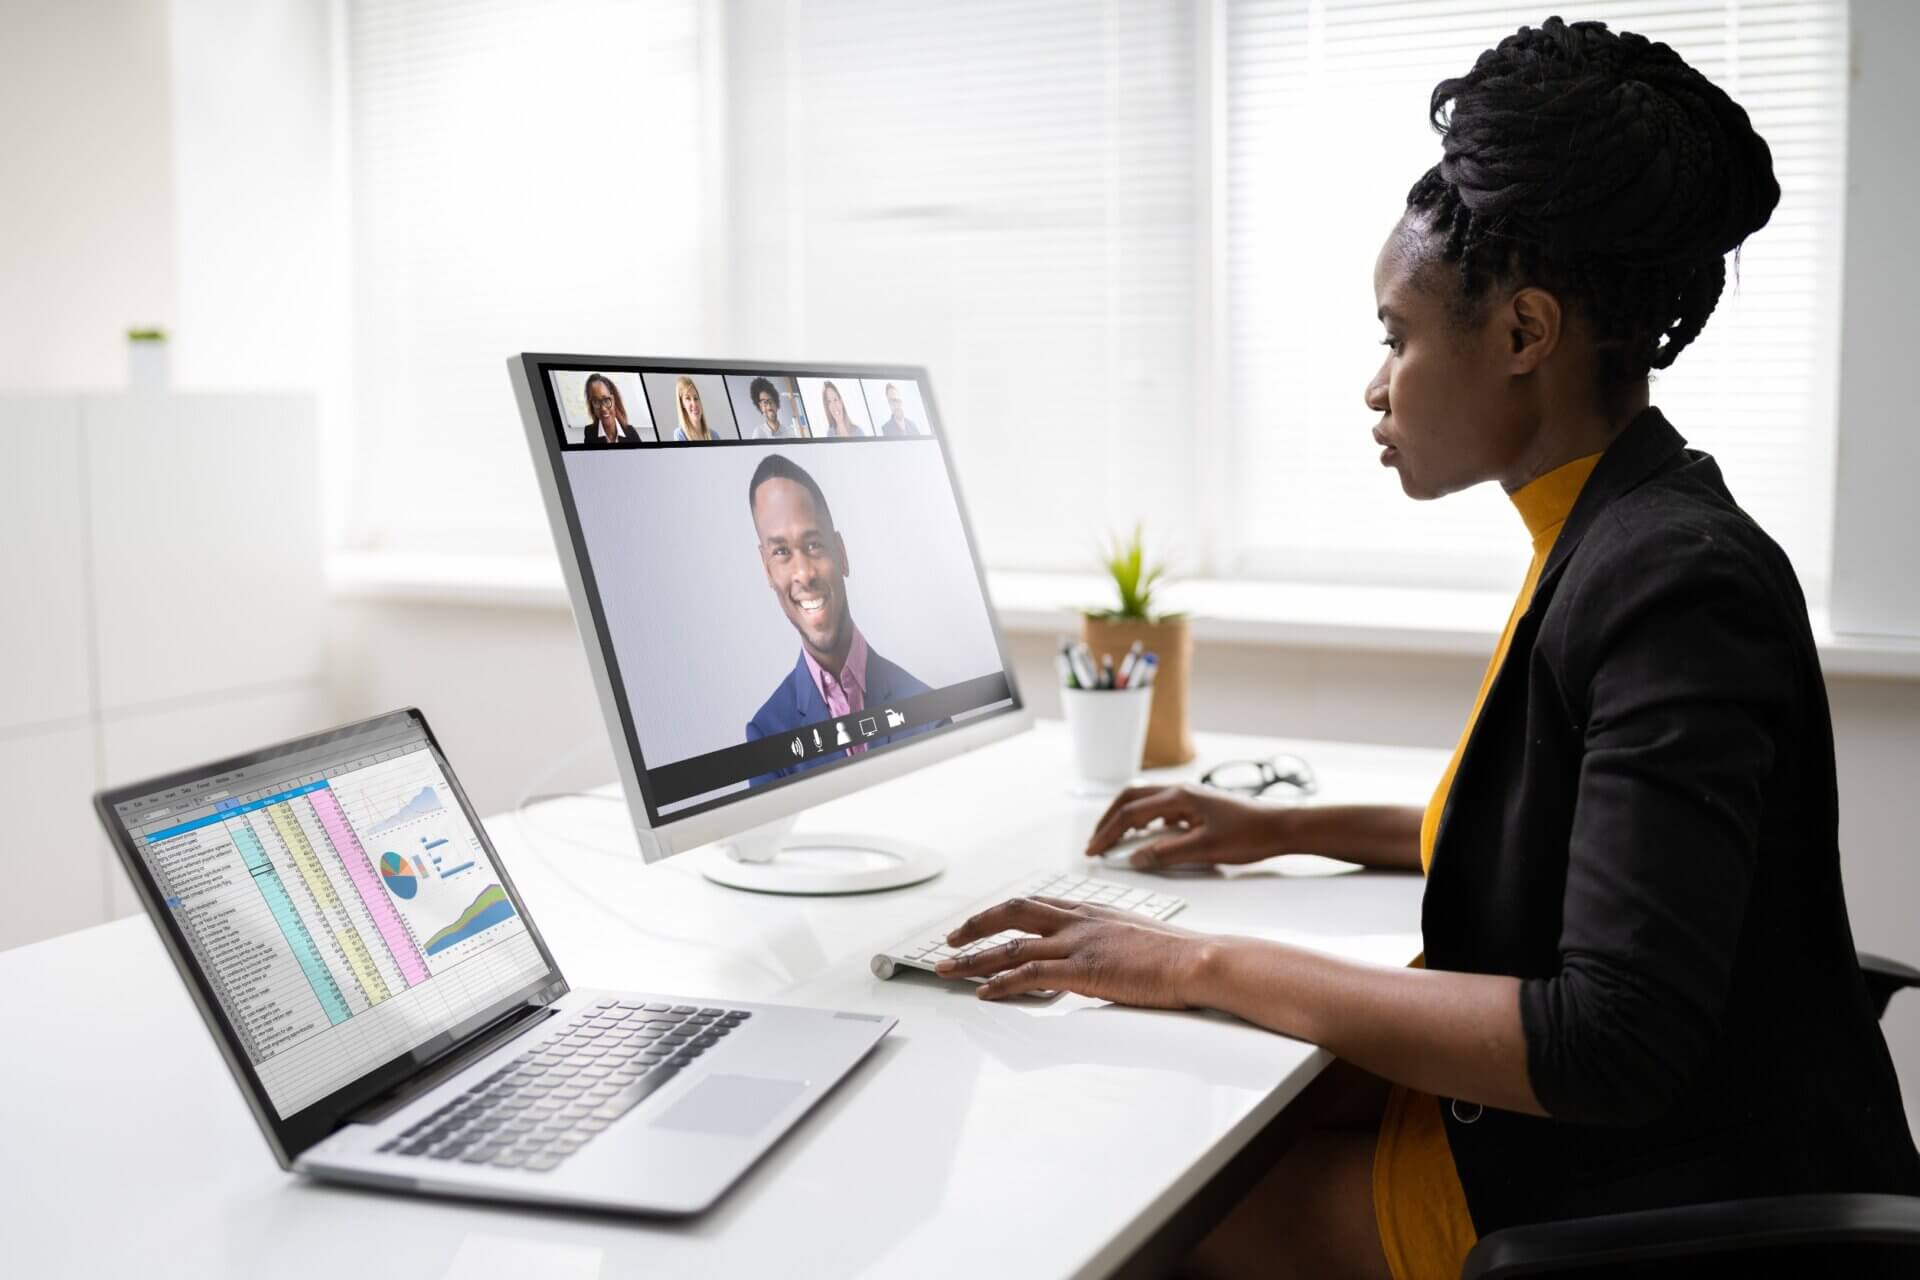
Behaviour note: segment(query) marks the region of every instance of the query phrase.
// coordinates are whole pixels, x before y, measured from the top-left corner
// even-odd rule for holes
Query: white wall
[[[166,6],[158,0],[91,0],[83,4],[0,0],[0,255],[0,389],[107,388],[125,385],[127,330],[133,327],[173,327],[176,317],[171,118]]]

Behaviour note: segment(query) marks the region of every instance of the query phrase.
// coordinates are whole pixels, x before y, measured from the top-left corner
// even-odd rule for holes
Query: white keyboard
[[[946,934],[979,912],[1014,897],[1043,896],[1112,908],[1159,920],[1168,919],[1187,905],[1184,898],[1143,888],[1092,879],[1065,872],[1020,880],[951,918],[936,922],[872,957],[871,969],[878,978],[889,979],[903,966],[932,972],[938,961],[967,955],[1002,944],[1023,934],[1009,929],[955,949],[946,944]]]

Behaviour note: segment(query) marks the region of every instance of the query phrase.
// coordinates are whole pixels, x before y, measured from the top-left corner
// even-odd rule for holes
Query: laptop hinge
[[[474,1062],[558,1012],[551,1004],[523,1006],[512,1010],[475,1032],[456,1048],[450,1050],[404,1081],[345,1116],[342,1123],[377,1123],[458,1073]]]

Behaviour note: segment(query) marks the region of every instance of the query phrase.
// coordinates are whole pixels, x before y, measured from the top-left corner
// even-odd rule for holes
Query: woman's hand
[[[1143,830],[1156,818],[1165,821],[1166,834],[1133,850],[1130,864],[1136,869],[1199,865],[1248,863],[1289,851],[1285,843],[1290,811],[1216,789],[1193,784],[1167,786],[1135,786],[1122,791],[1111,804],[1091,834],[1085,852],[1090,857],[1104,852],[1130,831]]]
[[[972,917],[947,937],[948,945],[958,947],[1008,929],[1031,934],[969,956],[939,963],[935,969],[942,977],[992,977],[976,991],[981,998],[995,999],[1036,990],[1070,991],[1123,1004],[1170,1009],[1193,1008],[1197,973],[1208,937],[1129,913],[1047,898],[1017,898]]]

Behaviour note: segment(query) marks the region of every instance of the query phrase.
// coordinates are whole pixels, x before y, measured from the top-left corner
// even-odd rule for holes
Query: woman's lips
[[[1375,428],[1372,432],[1374,441],[1383,446],[1380,461],[1382,465],[1391,465],[1392,460],[1397,457],[1398,449],[1387,439],[1379,428]]]

